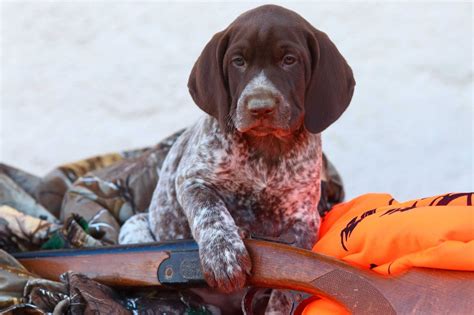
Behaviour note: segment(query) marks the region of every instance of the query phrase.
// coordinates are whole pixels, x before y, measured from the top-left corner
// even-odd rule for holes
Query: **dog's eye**
[[[296,63],[297,60],[295,56],[291,55],[286,55],[283,59],[283,64],[286,65],[291,65],[295,63]]]
[[[232,58],[232,63],[237,67],[241,67],[245,66],[245,61],[243,57],[239,56]]]

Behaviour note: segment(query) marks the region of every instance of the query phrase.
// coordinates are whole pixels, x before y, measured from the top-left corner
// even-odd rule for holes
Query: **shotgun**
[[[370,271],[355,268],[343,262],[324,255],[278,243],[251,239],[246,239],[245,243],[252,260],[252,274],[246,282],[250,286],[296,290],[331,299],[343,305],[346,309],[355,314],[440,314],[444,313],[459,314],[466,314],[474,311],[474,272],[413,268],[404,274],[394,277],[382,276]],[[82,273],[99,282],[113,287],[174,286],[198,287],[206,284],[201,271],[197,244],[191,240],[95,248],[42,251],[18,253],[14,255],[28,270],[43,278],[57,281],[61,274],[69,270]]]

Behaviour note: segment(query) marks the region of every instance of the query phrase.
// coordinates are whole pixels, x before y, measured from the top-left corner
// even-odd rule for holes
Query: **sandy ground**
[[[1,63],[0,160],[38,174],[43,174],[58,164],[101,153],[150,145],[176,130],[192,123],[201,113],[191,100],[186,87],[187,77],[196,58],[213,33],[223,29],[240,13],[259,4],[255,3],[181,3],[92,1],[84,2],[16,2],[2,2],[1,23]],[[351,106],[342,118],[325,132],[323,138],[325,150],[343,175],[349,198],[367,192],[388,192],[402,200],[453,191],[473,190],[473,128],[472,3],[405,2],[401,3],[317,3],[303,2],[282,4],[297,11],[318,28],[328,33],[353,68],[358,83]]]

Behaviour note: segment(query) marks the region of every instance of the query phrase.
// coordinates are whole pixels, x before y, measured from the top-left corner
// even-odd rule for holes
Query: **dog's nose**
[[[279,101],[277,98],[270,96],[264,95],[266,96],[260,96],[250,97],[247,102],[247,108],[251,115],[256,116],[267,116],[272,114],[275,110]]]

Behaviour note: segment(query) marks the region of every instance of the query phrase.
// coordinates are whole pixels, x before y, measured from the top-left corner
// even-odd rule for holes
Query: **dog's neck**
[[[293,163],[300,163],[301,161],[314,158],[316,161],[321,149],[321,140],[319,134],[312,134],[305,128],[303,123],[294,131],[290,134],[286,136],[266,135],[268,136],[255,136],[248,133],[241,133],[231,125],[224,129],[213,116],[206,116],[209,131],[223,136],[226,140],[226,150],[230,153],[235,150],[244,150],[238,155],[245,156],[250,162],[254,161],[262,165],[272,168],[280,166],[286,161]]]

